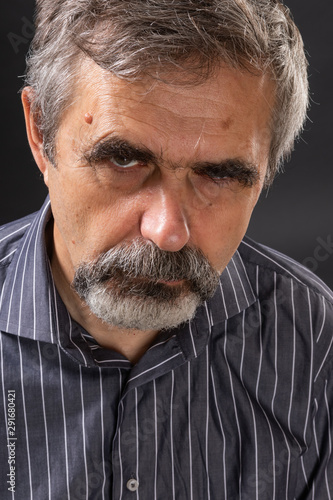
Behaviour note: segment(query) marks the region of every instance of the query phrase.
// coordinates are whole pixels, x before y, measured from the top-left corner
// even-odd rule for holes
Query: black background
[[[331,121],[333,108],[333,54],[331,21],[333,17],[333,2],[321,0],[314,2],[306,0],[286,0],[303,35],[310,66],[309,71],[312,103],[307,124],[301,140],[297,144],[291,160],[285,167],[285,173],[278,176],[268,193],[263,193],[255,210],[248,233],[252,237],[287,254],[306,265],[313,270],[333,288],[333,248],[329,245],[333,242],[332,219],[333,208],[332,185],[333,176],[331,162],[333,150],[333,142]],[[0,224],[13,220],[39,208],[46,195],[46,190],[27,143],[19,93],[23,81],[18,77],[25,73],[25,57],[32,34],[34,0],[12,0],[9,5],[3,3],[0,22],[1,46],[1,156]]]

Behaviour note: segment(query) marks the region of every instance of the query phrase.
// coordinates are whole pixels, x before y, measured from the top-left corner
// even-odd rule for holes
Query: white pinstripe
[[[64,396],[63,379],[63,375],[60,346],[58,349],[59,368],[60,382],[61,396],[62,414],[63,418],[64,438],[65,463],[66,465],[66,479],[67,495],[67,499],[70,500],[69,476],[69,469],[68,454],[67,433],[66,418],[65,409]]]
[[[173,359],[183,354],[180,352],[170,357],[162,362],[157,364],[150,368],[137,375],[134,377],[130,378],[127,382],[127,384],[132,381],[144,375],[144,374],[156,369],[157,368],[160,366],[161,366]]]
[[[257,431],[257,427],[254,409],[250,396],[245,386],[243,378],[243,367],[245,351],[246,336],[245,335],[245,311],[243,311],[242,329],[243,335],[243,342],[241,359],[240,370],[240,380],[242,384],[249,402],[251,409],[252,416],[253,420],[253,426],[255,445],[255,459],[256,481],[256,500],[260,499],[259,498],[258,484],[258,448]]]
[[[155,462],[154,489],[154,499],[157,500],[157,479],[158,459],[158,436],[157,421],[157,417],[156,396],[156,382],[157,381],[153,380],[153,384],[154,404],[154,427],[155,437],[154,435],[155,441]]]
[[[4,261],[12,255],[16,253],[17,249],[12,250],[8,255],[7,255],[0,260],[0,263],[4,262]]]
[[[210,414],[209,397],[209,368],[210,364],[209,357],[209,348],[210,347],[206,346],[206,393],[207,391],[206,398],[206,451],[205,449],[206,454],[205,458],[206,466],[207,489],[207,499],[210,500],[210,485],[209,464],[209,454],[208,441],[209,419]]]
[[[205,309],[207,317],[207,319],[209,327],[209,334],[211,334],[211,329],[213,325],[213,321],[212,314],[208,306],[207,302],[205,302]]]
[[[237,303],[238,310],[240,313],[240,308],[238,299],[234,285],[234,283],[233,281],[229,270],[227,266],[226,270],[228,274],[232,287],[235,298],[236,303]]]
[[[333,335],[330,342],[330,343],[327,349],[326,353],[320,366],[314,378],[314,383],[316,382],[321,372],[329,354],[330,354],[333,343]]]
[[[25,429],[26,442],[27,454],[28,468],[30,491],[30,496],[31,500],[33,500],[32,473],[31,466],[30,446],[29,437],[29,431],[27,418],[26,401],[24,383],[25,378],[23,372],[23,357],[22,353],[20,337],[21,333],[22,311],[22,304],[24,285],[24,281],[25,277],[27,260],[28,250],[32,241],[33,231],[30,231],[29,238],[27,246],[27,250],[24,261],[24,265],[23,269],[21,286],[20,303],[18,325],[18,344],[20,360],[20,365],[22,398],[24,419]],[[33,228],[34,224],[30,227]]]
[[[227,308],[226,306],[225,297],[224,295],[222,283],[221,282],[219,283],[221,294],[222,300],[224,308],[226,315],[227,318],[228,316]]]
[[[51,343],[54,343],[53,324],[52,319],[52,308],[51,297],[52,293],[51,288],[49,285],[48,294],[48,304],[49,318],[49,322],[51,339]]]
[[[249,301],[246,294],[243,283],[241,279],[240,275],[235,263],[234,258],[230,259],[232,260],[233,265],[238,277],[240,283],[243,291],[243,293],[247,303],[247,306],[249,306]]]
[[[36,339],[36,327],[37,329],[36,320],[36,270],[37,248],[37,243],[38,239],[36,237],[35,240],[34,250],[33,269],[33,309],[34,323],[33,321],[34,329],[34,339]],[[39,233],[43,222],[43,218],[42,217],[39,221],[36,232]],[[46,206],[43,212],[43,216],[45,214],[48,209],[49,205]],[[27,254],[26,257],[27,259]]]
[[[327,381],[326,379],[325,384],[324,395],[327,414],[327,416],[328,426],[327,424],[328,432],[328,436],[329,450],[328,448],[329,453],[329,457],[331,457],[332,453],[332,444],[331,429],[332,423],[330,413],[330,409],[327,396]],[[327,490],[328,500],[333,500],[331,499],[330,488],[328,482],[328,472],[327,470],[328,466],[326,463],[325,474],[325,478],[326,486]]]
[[[7,239],[11,237],[15,234],[17,234],[17,233],[22,231],[24,229],[30,226],[32,224],[28,223],[30,224],[26,224],[22,226],[16,230],[9,234],[4,237],[5,238],[0,239],[0,243],[1,243]]]
[[[192,441],[191,428],[191,379],[190,362],[188,362],[188,427],[189,449],[189,460],[190,482],[190,499],[193,500],[193,487],[192,466],[193,461],[192,458],[192,444],[191,439]]]
[[[288,452],[288,460],[287,473],[287,477],[289,476],[290,464],[290,460],[291,454],[290,449],[287,438],[283,429],[279,421],[276,416],[274,407],[278,381],[277,355],[278,351],[278,334],[277,321],[278,317],[277,306],[277,290],[276,281],[277,275],[274,271],[274,305],[275,317],[274,321],[275,325],[275,351],[274,355],[275,383],[274,390],[271,407],[273,416],[280,429],[285,441]],[[274,453],[274,471],[276,466],[276,458]],[[286,499],[288,495],[288,491],[286,491]],[[275,480],[273,485],[276,486]],[[288,484],[287,482],[286,486],[287,488]]]
[[[248,274],[244,264],[244,262],[240,255],[239,250],[237,250],[236,253],[239,259],[239,261],[243,270],[243,272],[246,278],[247,282],[248,285],[250,290],[252,290],[252,286],[250,282]]]
[[[71,342],[77,349],[80,353],[82,357],[84,365],[86,366],[88,365],[86,357],[76,342],[74,342],[72,332],[73,334],[73,328],[71,316],[67,312],[68,316],[68,320],[70,328],[69,337],[69,338]]]
[[[17,337],[19,353],[20,361],[20,374],[21,386],[22,396],[23,410],[25,430],[26,442],[27,453],[28,469],[29,480],[30,492],[30,499],[33,500],[32,474],[31,467],[31,462],[29,442],[29,433],[27,419],[26,405],[25,396],[24,381],[23,366],[23,362],[21,346],[21,340],[19,336]]]
[[[54,282],[52,282],[53,290],[52,288],[55,307],[56,334],[59,343],[58,348],[59,369],[60,381],[61,396],[62,414],[63,418],[64,438],[65,461],[66,471],[66,482],[67,496],[68,500],[70,500],[69,470],[68,451],[67,430],[66,417],[64,396],[63,375],[61,355],[60,340],[60,328],[58,315],[57,298]],[[53,337],[53,331],[52,333],[52,339]]]
[[[167,338],[167,339],[155,344],[151,346],[148,350],[149,351],[161,346],[162,345],[166,344],[167,343],[172,339],[176,338],[176,335],[172,335],[171,337]]]
[[[262,412],[265,417],[269,430],[271,439],[272,452],[272,456],[275,463],[275,450],[274,437],[272,429],[271,424],[267,415],[267,414],[261,404],[259,398],[259,386],[261,374],[263,354],[262,333],[261,307],[259,299],[258,302],[258,315],[260,323],[259,326],[259,331],[260,353],[259,363],[256,387],[256,399],[259,406]],[[256,279],[257,277],[256,285],[257,295],[259,295],[259,268],[257,265],[256,270]],[[276,499],[275,498],[275,487],[276,489],[275,480],[275,475],[274,473],[272,478],[273,486],[273,496],[272,500]],[[275,471],[275,465],[273,469]]]
[[[225,500],[229,500],[227,498],[227,484],[226,463],[226,441],[220,412],[217,401],[216,389],[213,371],[212,367],[210,368],[211,372],[212,386],[213,388],[215,405],[218,415],[221,431],[223,442],[223,468],[224,490],[224,496]]]
[[[194,351],[194,356],[197,357],[197,353],[194,341],[192,329],[192,325],[190,321],[189,326],[189,331],[192,343],[193,353]]]
[[[173,436],[173,408],[174,386],[174,370],[172,370],[171,375],[171,388],[170,409],[170,437],[171,459],[171,464],[172,486],[172,496],[173,500],[175,500],[175,480],[174,461],[174,457]]]
[[[139,474],[139,439],[138,418],[138,399],[137,388],[135,388],[135,416],[136,436],[136,477],[138,481],[140,481]],[[139,487],[136,492],[136,494],[137,500],[139,500]]]
[[[303,474],[304,479],[307,489],[309,489],[308,479],[307,478],[305,469],[304,460],[303,454],[300,459],[301,461],[301,466]]]
[[[314,400],[315,410],[313,420],[313,430],[315,445],[318,459],[320,456],[318,444],[318,441],[315,422],[316,415],[318,411],[318,403],[316,397]]]
[[[94,359],[94,361],[98,364],[102,364],[113,363],[117,365],[117,364],[122,363],[127,364],[125,365],[130,365],[130,362],[128,360],[114,359],[110,359],[102,360]],[[98,350],[98,347],[97,348]]]
[[[118,436],[118,448],[119,458],[120,478],[120,489],[119,500],[121,500],[123,495],[123,468],[122,464],[121,443],[121,430],[119,425],[117,430]],[[120,392],[122,388],[122,376],[120,371],[118,368],[119,375],[120,375],[119,379],[120,387]],[[120,404],[120,408],[123,416],[123,403],[121,400]]]
[[[45,402],[44,388],[43,373],[42,358],[40,346],[40,342],[38,342],[38,348],[40,367],[41,392],[42,400],[43,413],[44,425],[45,434],[46,454],[47,467],[48,479],[48,491],[49,499],[51,500],[51,481],[50,460],[49,456],[48,433],[46,413]]]
[[[242,455],[241,451],[242,447],[242,440],[239,422],[237,407],[235,397],[233,384],[231,371],[226,351],[227,337],[227,320],[225,323],[225,334],[224,351],[224,355],[229,375],[230,389],[231,389],[233,405],[234,407],[236,421],[237,431],[239,439],[239,461],[240,465],[239,467],[240,471],[239,476],[239,498],[241,498],[241,494],[242,492],[241,488],[242,476]]]
[[[8,429],[7,420],[7,408],[6,404],[7,404],[5,393],[4,378],[4,362],[3,349],[2,334],[0,330],[0,355],[1,365],[2,385],[3,406],[4,412],[4,419],[6,427],[6,429]],[[12,499],[13,500],[14,500],[15,494],[13,490],[11,495]],[[7,448],[7,452],[8,458],[9,460],[9,448]],[[6,433],[6,437],[8,437],[8,433]]]
[[[85,415],[84,399],[83,390],[82,369],[82,365],[79,365],[80,383],[80,394],[81,400],[82,420],[81,418],[82,426],[83,451],[84,464],[85,474],[86,496],[86,500],[90,499],[89,498],[89,492],[88,471],[87,461],[86,450],[86,436]]]
[[[323,305],[323,319],[321,327],[319,333],[317,337],[316,342],[317,344],[320,340],[321,336],[324,329],[325,322],[326,318],[326,302],[324,297],[322,297]]]
[[[13,298],[15,285],[18,271],[19,263],[23,254],[24,249],[28,240],[28,235],[30,238],[30,234],[32,233],[33,226],[31,226],[27,235],[27,238],[22,246],[22,249],[19,255],[16,268],[15,269],[13,284],[10,295],[10,298],[8,312],[7,325],[7,329],[9,328],[11,311]],[[21,290],[23,287],[23,282],[22,285]],[[30,240],[31,242],[31,237]]]
[[[312,390],[313,368],[313,343],[314,339],[312,322],[311,303],[309,291],[307,288],[307,292],[309,309],[308,313],[309,313],[310,340],[310,345],[311,349],[310,354],[310,360],[309,381],[308,386],[309,390],[308,395],[308,403],[307,408],[306,419],[304,429],[304,442],[307,443],[306,437],[306,433],[308,422],[310,412],[311,402]]]
[[[105,460],[104,443],[105,439],[104,432],[104,421],[103,410],[104,406],[103,397],[103,383],[102,372],[100,368],[99,369],[100,390],[101,418],[101,434],[102,438],[101,447],[102,454],[103,472],[102,496],[102,500],[105,500],[105,489],[106,479]]]
[[[293,353],[292,372],[291,387],[289,404],[288,419],[288,428],[290,433],[297,444],[301,453],[302,448],[298,440],[294,435],[291,428],[291,419],[292,405],[294,393],[295,366],[296,358],[296,319],[294,299],[294,288],[292,280],[291,283],[291,299],[293,319]]]

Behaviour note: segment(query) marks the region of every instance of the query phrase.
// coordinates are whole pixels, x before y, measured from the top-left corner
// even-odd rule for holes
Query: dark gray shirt
[[[45,226],[51,216],[48,199],[40,212],[0,228],[0,357],[1,365],[0,404],[0,499],[33,500],[97,499],[220,500],[324,500],[333,498],[332,417],[333,407],[332,346],[333,317],[332,294],[320,281],[299,265],[278,253],[245,239],[223,273],[215,297],[198,309],[195,320],[175,330],[163,332],[135,366],[118,353],[101,348],[90,335],[71,319],[54,286],[44,243]]]

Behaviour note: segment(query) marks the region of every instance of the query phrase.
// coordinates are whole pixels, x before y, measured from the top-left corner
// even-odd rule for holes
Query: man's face
[[[92,63],[85,63],[81,82],[77,89],[74,102],[65,113],[57,137],[57,167],[48,164],[44,176],[49,188],[54,219],[54,248],[56,258],[68,282],[72,281],[75,269],[82,263],[96,259],[103,253],[119,245],[130,245],[132,241],[151,242],[162,251],[177,252],[186,247],[198,249],[205,255],[212,267],[220,273],[226,266],[245,234],[251,214],[261,191],[266,171],[271,134],[269,126],[273,104],[273,87],[267,78],[223,67],[212,77],[202,84],[195,86],[148,81],[129,83],[107,73]],[[178,286],[177,282],[172,280],[162,284],[165,288]]]

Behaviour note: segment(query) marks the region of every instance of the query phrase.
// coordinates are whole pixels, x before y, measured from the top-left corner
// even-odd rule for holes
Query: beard
[[[126,329],[149,330],[160,330],[171,329],[188,320],[192,319],[198,306],[214,295],[220,276],[200,250],[186,246],[177,252],[163,251],[153,243],[140,239],[130,242],[117,245],[94,260],[81,263],[75,271],[72,287],[87,305],[92,313],[108,325]]]

